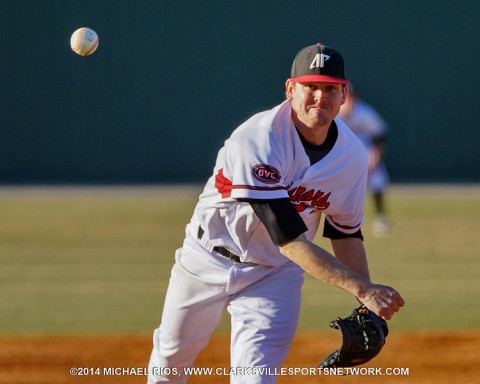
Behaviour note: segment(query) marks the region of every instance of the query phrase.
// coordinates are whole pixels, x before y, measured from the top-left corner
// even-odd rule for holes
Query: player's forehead
[[[332,87],[340,89],[345,86],[343,84],[331,82],[296,82],[296,84],[299,84],[305,87],[325,88],[327,87],[332,88]]]

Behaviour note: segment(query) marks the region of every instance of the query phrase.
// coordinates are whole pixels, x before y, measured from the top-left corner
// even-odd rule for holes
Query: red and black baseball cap
[[[344,60],[339,52],[331,48],[320,43],[304,48],[298,52],[293,63],[291,73],[291,77],[288,81],[295,82],[323,82],[328,83],[351,84],[345,77]]]

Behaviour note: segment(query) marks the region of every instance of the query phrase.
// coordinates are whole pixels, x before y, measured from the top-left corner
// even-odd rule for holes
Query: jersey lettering
[[[325,192],[319,190],[317,191],[313,189],[308,190],[304,187],[300,186],[290,190],[288,193],[291,201],[295,207],[298,212],[303,212],[309,205],[316,209],[321,210],[325,210],[330,206],[330,202],[328,200],[332,192],[325,194]],[[305,203],[310,201],[310,204]]]

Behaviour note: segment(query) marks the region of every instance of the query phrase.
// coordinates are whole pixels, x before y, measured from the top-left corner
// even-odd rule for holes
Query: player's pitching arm
[[[360,238],[351,237],[340,239],[331,239],[331,243],[335,257],[348,267],[363,276],[370,280],[370,276],[365,248],[363,242]]]
[[[332,242],[333,248],[338,259],[322,248],[311,242],[303,234],[294,240],[279,246],[281,253],[303,268],[304,270],[320,280],[348,291],[355,296],[371,310],[387,321],[404,305],[404,301],[400,294],[391,287],[372,283],[369,278],[364,247],[360,239],[348,239],[336,240]]]

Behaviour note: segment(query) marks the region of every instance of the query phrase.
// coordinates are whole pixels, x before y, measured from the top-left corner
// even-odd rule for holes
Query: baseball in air
[[[70,41],[71,49],[76,53],[81,56],[86,56],[90,55],[95,52],[97,48],[99,43],[99,39],[97,33],[93,30],[86,27],[82,27],[73,32]]]

